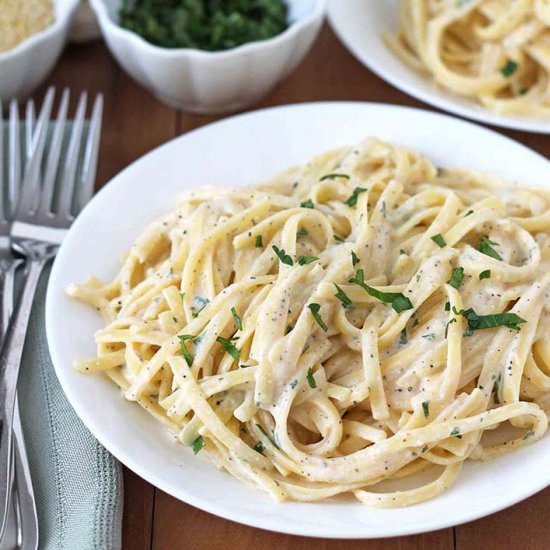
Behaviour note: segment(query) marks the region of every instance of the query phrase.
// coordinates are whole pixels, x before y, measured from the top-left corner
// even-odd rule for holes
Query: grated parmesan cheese
[[[54,15],[53,0],[0,0],[0,52],[4,52],[13,48],[31,36],[39,32],[52,24],[54,20]]]

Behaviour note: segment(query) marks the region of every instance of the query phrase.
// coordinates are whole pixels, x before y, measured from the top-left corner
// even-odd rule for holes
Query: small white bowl
[[[42,82],[50,72],[58,58],[65,44],[70,25],[81,0],[54,0],[55,20],[50,26],[26,39],[15,47],[0,54],[0,98],[5,101],[15,98],[22,99],[31,94]]]
[[[298,65],[314,42],[324,18],[326,0],[288,0],[290,25],[284,32],[268,40],[248,43],[232,49],[219,52],[211,52],[194,49],[174,49],[162,48],[149,43],[135,33],[124,29],[118,25],[118,11],[121,0],[90,0],[104,37],[112,53],[125,70],[136,80],[148,89],[163,102],[174,108],[200,113],[219,113],[236,111],[259,100],[279,81]]]

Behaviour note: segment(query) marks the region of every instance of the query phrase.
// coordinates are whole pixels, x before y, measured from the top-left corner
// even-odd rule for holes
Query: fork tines
[[[85,92],[81,94],[78,100],[75,117],[71,122],[68,118],[70,95],[69,89],[62,90],[56,120],[51,120],[55,97],[55,88],[50,88],[46,94],[32,135],[30,161],[26,170],[16,220],[51,224],[52,220],[58,220],[60,228],[66,226],[89,200],[93,193],[93,186],[95,180],[103,106],[103,96],[98,94],[94,102],[89,123],[85,123],[88,98]],[[32,118],[27,111],[27,119]]]

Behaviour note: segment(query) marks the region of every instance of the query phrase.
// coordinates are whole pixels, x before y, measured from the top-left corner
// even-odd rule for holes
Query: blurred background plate
[[[486,109],[472,101],[449,92],[438,86],[429,78],[415,71],[402,62],[386,45],[383,40],[383,33],[387,31],[396,31],[399,27],[399,5],[401,0],[329,0],[328,12],[329,21],[340,39],[359,61],[384,80],[406,93],[436,107],[461,116],[497,126],[537,133],[550,133],[550,121],[500,115]]]

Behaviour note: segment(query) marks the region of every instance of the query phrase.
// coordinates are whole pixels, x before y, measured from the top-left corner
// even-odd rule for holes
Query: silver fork
[[[3,192],[0,198],[0,340],[4,335],[13,307],[15,273],[22,262],[14,257],[10,249],[9,236],[9,222],[16,204],[22,169],[20,153],[20,128],[17,103],[13,100],[10,105],[8,140],[8,171],[4,182],[4,156],[3,129],[0,124],[0,188]],[[0,530],[0,547],[19,548],[26,550],[36,550],[38,542],[38,526],[32,482],[25,448],[17,398],[14,409],[13,458],[14,464],[11,485],[8,489],[11,502],[5,523],[8,529]],[[34,104],[28,102],[25,123],[25,164],[32,154],[32,136],[34,121]],[[2,106],[0,101],[0,115],[2,112]],[[23,530],[26,534],[23,542]]]
[[[74,218],[92,195],[96,172],[103,105],[102,95],[96,98],[87,135],[85,131],[85,120],[87,97],[85,93],[80,96],[63,165],[59,166],[64,144],[63,136],[66,128],[69,99],[68,89],[63,93],[47,154],[45,148],[55,94],[51,88],[47,93],[34,130],[32,155],[24,176],[18,208],[10,230],[11,247],[26,259],[26,275],[16,308],[9,323],[5,339],[0,354],[0,518],[4,518],[9,504],[9,484],[12,473],[12,434],[16,386],[27,328],[35,293],[43,268],[54,258],[61,243]]]

